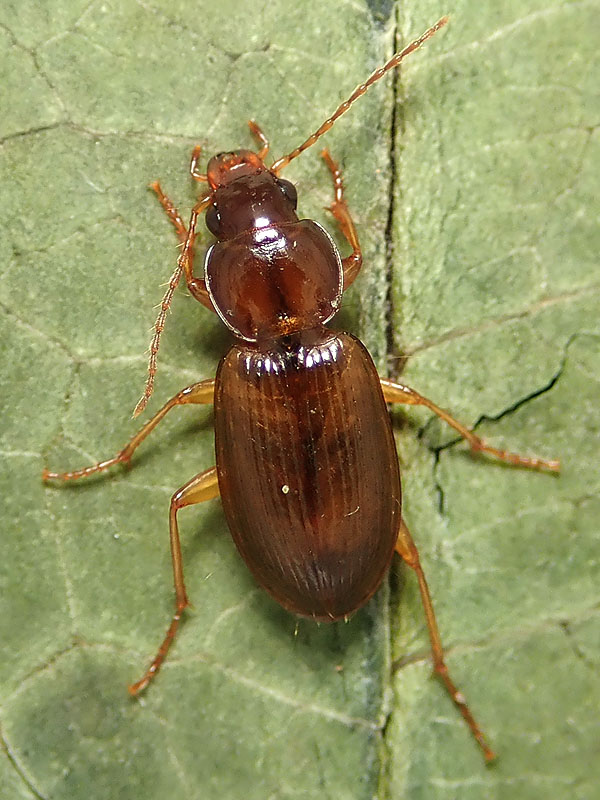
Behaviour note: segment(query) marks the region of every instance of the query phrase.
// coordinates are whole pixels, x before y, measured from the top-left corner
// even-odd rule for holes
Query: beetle
[[[145,689],[158,672],[173,641],[188,600],[184,580],[177,514],[182,508],[220,496],[234,543],[260,586],[291,613],[319,621],[345,620],[374,596],[388,570],[395,551],[416,574],[430,637],[434,668],[462,714],[488,762],[495,756],[447,669],[427,583],[413,539],[401,515],[400,474],[387,402],[426,406],[456,430],[475,452],[484,452],[510,464],[558,472],[560,462],[521,456],[489,446],[437,405],[405,385],[380,378],[364,345],[352,335],[326,327],[340,306],[342,294],[360,273],[362,258],[358,236],[345,199],[341,170],[326,149],[321,152],[333,178],[334,199],[330,209],[352,251],[343,259],[329,234],[316,221],[297,219],[295,186],[278,175],[292,160],[314,144],[364,92],[447,23],[445,16],[368,78],[306,141],[268,167],[269,142],[254,120],[248,126],[261,145],[258,152],[242,149],[212,156],[204,173],[198,172],[199,146],[191,153],[190,174],[195,181],[208,184],[208,191],[194,205],[188,226],[158,183],[151,184],[179,237],[182,250],[162,303],[151,345],[147,384],[134,415],[141,413],[153,391],[160,340],[171,299],[182,275],[192,296],[220,317],[235,339],[219,366],[215,379],[200,381],[179,392],[157,412],[116,456],[82,469],[61,473],[44,470],[43,480],[75,480],[130,461],[135,450],[172,408],[187,404],[214,404],[216,465],[198,474],[171,496],[169,523],[175,590],[175,613],[160,648],[144,676],[129,688],[134,695]],[[197,221],[204,210],[206,226],[216,239],[206,253],[203,279],[194,275],[193,260]]]

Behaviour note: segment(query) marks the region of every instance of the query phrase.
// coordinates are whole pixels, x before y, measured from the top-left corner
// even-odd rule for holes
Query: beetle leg
[[[159,201],[165,212],[175,228],[178,236],[182,245],[184,244],[187,238],[188,232],[184,222],[178,211],[173,204],[169,197],[165,195],[158,181],[156,181],[149,185],[157,195]],[[192,275],[193,271],[193,252],[190,248],[188,259],[190,277],[186,274],[186,279],[188,288],[191,294],[208,309],[214,312],[215,311],[207,291],[205,281]]]
[[[43,481],[50,479],[67,481],[77,479],[101,472],[118,463],[128,464],[133,454],[136,449],[172,408],[176,406],[188,404],[213,404],[215,379],[208,379],[192,385],[181,391],[173,397],[152,417],[116,456],[95,464],[78,470],[61,473],[54,472],[44,469],[42,476]]]
[[[205,210],[210,203],[211,197],[208,195],[201,198],[194,206],[191,212],[189,225],[183,241],[183,246],[177,263],[177,267],[184,272],[188,289],[193,296],[203,304],[207,301],[210,303],[204,280],[196,278],[193,274],[193,249],[196,233],[196,226],[198,218],[201,212]]]
[[[487,762],[492,761],[496,756],[487,743],[484,735],[475,720],[462,693],[455,685],[452,680],[445,662],[442,644],[425,575],[421,566],[418,551],[404,520],[401,520],[397,542],[395,548],[398,553],[406,563],[417,574],[421,599],[425,614],[428,628],[435,673],[439,676],[455,704],[459,709],[481,749]]]
[[[218,496],[219,491],[216,467],[212,467],[194,477],[172,496],[170,506],[170,541],[175,587],[175,612],[165,637],[156,655],[149,668],[141,679],[129,687],[130,694],[135,695],[145,689],[158,672],[167,654],[177,632],[183,611],[189,604],[185,587],[183,572],[183,567],[177,518],[177,512],[183,507],[197,504]]]
[[[261,148],[257,155],[263,162],[269,151],[269,141],[260,127],[255,120],[249,120],[248,125],[251,132],[259,142],[261,144]]]
[[[424,405],[457,431],[467,441],[474,452],[485,452],[503,461],[513,465],[536,469],[544,469],[554,472],[559,472],[561,463],[557,460],[546,460],[535,457],[523,456],[490,446],[447,412],[436,405],[430,400],[409,387],[401,384],[395,383],[385,379],[381,379],[381,384],[385,400],[392,403],[399,403],[415,405]]]
[[[321,153],[333,176],[334,190],[334,201],[329,209],[337,221],[345,238],[353,249],[352,253],[342,260],[344,279],[344,290],[349,287],[356,278],[362,266],[362,254],[356,230],[344,197],[344,189],[342,175],[338,165],[333,159],[327,149],[323,149]]]
[[[193,150],[191,158],[190,163],[189,171],[192,178],[199,182],[207,182],[207,175],[198,171],[197,166],[198,162],[202,149],[201,145],[196,145]]]
[[[164,193],[158,181],[155,181],[149,185],[157,195],[159,201],[170,221],[172,222],[181,241],[185,241],[187,234],[187,229],[182,218],[170,199]]]

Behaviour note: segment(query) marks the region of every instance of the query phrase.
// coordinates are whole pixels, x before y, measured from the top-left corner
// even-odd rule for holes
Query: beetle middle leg
[[[188,404],[213,404],[215,382],[214,379],[208,379],[192,385],[179,392],[166,403],[132,438],[124,448],[114,456],[108,459],[78,470],[59,473],[44,469],[42,475],[44,481],[49,479],[66,481],[78,479],[101,472],[118,463],[129,464],[133,453],[144,440],[173,407]]]
[[[483,752],[487,762],[492,761],[495,756],[473,716],[462,693],[458,689],[452,680],[445,662],[442,644],[426,579],[420,561],[418,551],[404,520],[401,520],[397,541],[395,549],[405,562],[417,574],[421,599],[425,614],[428,628],[435,673],[438,675],[458,708]]]
[[[546,460],[535,457],[523,456],[490,446],[447,412],[439,407],[430,400],[409,387],[381,378],[381,384],[386,402],[416,405],[424,405],[457,431],[468,443],[474,452],[483,452],[489,454],[502,461],[513,465],[535,469],[544,469],[554,472],[560,472],[560,462],[556,460]]]
[[[133,696],[144,690],[158,672],[168,652],[177,632],[183,611],[189,604],[185,587],[179,532],[177,521],[177,512],[184,507],[201,503],[219,495],[219,491],[216,466],[197,475],[172,495],[170,506],[170,540],[175,589],[175,612],[164,639],[155,657],[147,671],[141,679],[129,687],[129,691]]]
[[[338,165],[331,156],[326,148],[320,152],[332,174],[334,186],[334,201],[328,209],[336,219],[344,236],[352,248],[352,253],[342,260],[344,279],[344,290],[350,286],[358,275],[362,265],[362,254],[356,230],[344,197],[344,189],[341,171]]]

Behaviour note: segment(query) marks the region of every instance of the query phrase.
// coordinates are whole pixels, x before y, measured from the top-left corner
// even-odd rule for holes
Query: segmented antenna
[[[184,271],[189,282],[191,278],[190,258],[195,238],[195,227],[199,213],[210,203],[210,195],[200,198],[192,210],[189,225],[187,230],[181,217],[167,196],[163,193],[159,183],[154,181],[150,186],[157,194],[159,201],[173,224],[180,238],[183,249],[177,261],[176,267],[170,279],[160,305],[159,313],[154,326],[154,331],[149,350],[148,372],[144,392],[137,404],[133,413],[134,418],[143,412],[153,392],[155,376],[157,371],[157,356],[160,344],[161,336],[165,326],[166,318],[175,291]],[[196,147],[192,157],[192,169],[194,168],[200,148]]]
[[[363,83],[358,86],[346,101],[339,106],[332,116],[327,119],[311,136],[287,155],[278,159],[270,168],[271,172],[278,173],[300,154],[310,147],[326,132],[332,127],[336,120],[346,112],[356,100],[366,92],[369,88],[389,71],[397,67],[402,62],[404,58],[417,49],[449,21],[449,16],[444,16],[417,39],[411,43],[400,52],[395,54],[385,65],[378,69]]]
[[[183,270],[183,264],[180,264],[178,259],[176,267],[169,281],[167,288],[160,305],[160,310],[154,326],[154,331],[149,350],[148,373],[143,394],[140,398],[134,410],[133,415],[134,418],[143,412],[153,392],[155,376],[157,371],[157,356],[160,344],[161,336],[165,326],[166,316],[168,311],[176,288],[179,283]]]

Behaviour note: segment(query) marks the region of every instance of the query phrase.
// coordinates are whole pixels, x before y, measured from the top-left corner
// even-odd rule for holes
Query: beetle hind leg
[[[130,694],[135,695],[144,690],[156,675],[165,659],[177,633],[183,612],[190,604],[186,592],[183,571],[183,566],[177,517],[177,512],[184,507],[201,503],[218,496],[219,492],[216,467],[213,467],[197,475],[175,493],[171,498],[170,511],[170,540],[175,590],[175,611],[171,622],[164,639],[156,655],[147,671],[141,679],[129,687]]]
[[[442,681],[453,701],[460,711],[482,751],[486,762],[491,762],[496,756],[489,746],[484,735],[472,714],[463,695],[453,682],[444,659],[444,653],[427,582],[420,561],[418,551],[404,520],[401,520],[397,542],[395,547],[396,551],[417,576],[422,603],[426,618],[428,628],[435,673]]]

